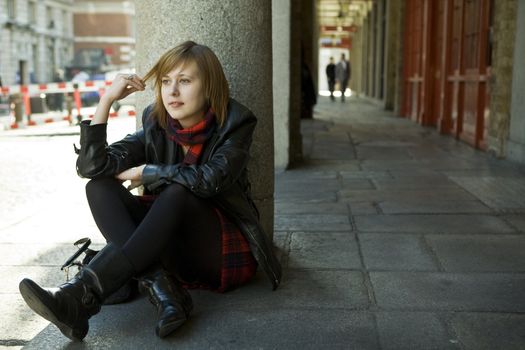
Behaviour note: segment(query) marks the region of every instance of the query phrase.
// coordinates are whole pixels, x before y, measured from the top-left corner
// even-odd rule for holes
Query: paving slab
[[[388,179],[393,177],[392,176],[388,171],[362,171],[356,170],[358,171],[339,171],[340,175],[343,179],[364,178],[371,179],[380,178],[384,178]]]
[[[195,304],[204,309],[241,309],[246,310],[251,309],[255,310],[272,308],[273,309],[285,308],[306,309],[348,309],[363,310],[368,308],[369,304],[368,295],[363,274],[359,271],[345,270],[311,269],[305,270],[288,269],[284,271],[282,283],[276,291],[271,291],[271,286],[267,278],[262,272],[258,272],[256,278],[247,285],[233,291],[223,294],[200,290],[191,291]]]
[[[414,170],[418,169],[422,167],[421,162],[412,159],[392,160],[382,159],[380,160],[363,160],[361,163],[361,168],[366,171],[375,171],[398,170]]]
[[[357,178],[343,178],[342,183],[342,187],[343,189],[360,190],[374,190],[377,188],[376,187],[373,182],[369,179]]]
[[[453,189],[449,188],[437,189],[430,188],[424,189],[414,189],[410,190],[404,189],[383,189],[371,190],[349,189],[342,188],[338,193],[338,196],[342,199],[350,199],[354,201],[373,201],[377,202],[382,201],[401,201],[417,199],[428,201],[460,201],[477,200],[476,197],[464,190],[460,189]]]
[[[525,179],[516,177],[517,178],[501,177],[483,177],[478,176],[474,177],[451,177],[451,179],[473,194],[491,208],[500,210],[525,209]]]
[[[306,179],[319,180],[335,180],[338,176],[338,172],[334,170],[320,170],[310,169],[308,170],[302,167],[293,168],[280,173],[275,173],[275,182],[278,183],[282,181],[290,181]]]
[[[488,271],[499,272],[525,272],[525,236],[521,235],[490,235],[484,236],[474,235],[442,236],[431,235],[426,237],[426,239],[438,258],[442,267],[447,271],[454,272],[478,271],[479,272]]]
[[[525,214],[520,214],[516,215],[507,215],[503,216],[503,218],[519,231],[523,233],[525,232]]]
[[[450,215],[358,215],[354,216],[355,223],[358,231],[365,232],[379,233],[383,232],[396,233],[410,233],[429,234],[433,233],[440,234],[502,234],[516,233],[516,230],[499,217],[487,215],[458,215],[452,214]]]
[[[346,143],[332,143],[320,144],[316,142],[313,150],[309,155],[309,159],[334,160],[339,160],[337,161],[346,160],[355,160],[356,156],[354,148],[350,145]]]
[[[318,171],[357,171],[361,170],[360,162],[356,160],[350,161],[346,161],[342,162],[338,160],[323,160],[309,159],[305,159],[300,165],[302,169],[306,170],[310,169]]]
[[[525,315],[521,314],[478,313],[468,313],[463,312],[454,314],[450,322],[463,346],[464,349],[471,350],[491,350],[495,349],[516,350],[523,350],[525,347]]]
[[[173,335],[161,340],[153,334],[155,314],[147,309],[146,300],[140,300],[125,307],[114,307],[109,317],[98,315],[92,318],[90,332],[82,344],[71,343],[61,335],[55,327],[51,326],[34,338],[24,349],[62,348],[73,349],[174,349],[317,349],[321,348],[336,349],[379,349],[373,316],[367,313],[344,310],[295,310],[281,309],[260,311],[255,314],[249,311],[237,310],[222,310],[201,312],[196,310],[189,321]],[[144,315],[139,321],[134,316],[138,314]]]
[[[355,239],[355,235],[350,233],[324,233],[292,232],[289,256],[289,267],[294,268],[321,268],[344,269],[362,269],[357,243]]]
[[[343,202],[330,202],[310,203],[296,202],[276,201],[274,207],[275,215],[290,214],[312,214],[327,213],[343,215],[349,215],[349,209],[347,204]]]
[[[386,310],[465,311],[521,312],[525,312],[525,300],[522,295],[525,288],[525,274],[495,273],[442,273],[420,272],[370,272],[370,277],[374,290],[378,306]]]
[[[378,203],[383,213],[388,214],[468,214],[493,213],[494,211],[478,200],[474,201],[470,200],[466,201],[451,200],[447,201],[441,200],[429,201],[428,199],[416,198],[409,198],[411,199],[385,201]]]
[[[455,336],[451,336],[444,321],[436,313],[420,312],[377,312],[376,316],[381,345],[381,349],[385,350],[418,349],[433,349],[437,350],[446,349],[461,349],[459,342]]]
[[[443,176],[437,175],[431,176],[413,176],[401,177],[390,179],[377,178],[372,180],[378,189],[390,189],[394,190],[399,189],[405,190],[422,189],[429,189],[427,188],[438,189],[449,188],[459,190],[463,189],[457,183]]]
[[[306,189],[302,191],[284,192],[286,193],[279,192],[275,192],[274,195],[275,202],[291,202],[312,203],[335,202],[337,201],[337,191],[324,191],[321,189],[315,189],[311,191],[307,191]]]
[[[277,230],[284,231],[352,231],[348,215],[323,214],[325,215],[314,214],[310,215],[276,215],[275,218],[274,225]]]
[[[364,234],[362,233],[358,235],[360,248],[362,253],[365,266],[368,271],[380,270],[397,271],[403,270],[406,271],[437,271],[438,267],[421,236],[411,235],[402,235],[376,234],[370,233]]]
[[[300,194],[305,192],[309,193],[314,196],[318,191],[319,193],[329,191],[334,192],[340,189],[341,187],[339,180],[335,179],[323,180],[325,179],[289,179],[291,180],[280,181],[275,183],[275,187],[274,189],[276,197],[280,197],[298,193]]]
[[[348,201],[348,203],[350,207],[350,211],[352,215],[372,215],[381,214],[380,209],[377,203],[373,202],[358,202]]]
[[[50,323],[34,313],[26,304],[19,293],[10,293],[8,294],[0,294],[0,311],[2,315],[0,326],[0,339],[5,341],[10,339],[12,345],[19,344],[19,346],[23,345],[34,337],[46,327]],[[9,349],[14,349],[10,347]]]
[[[402,147],[392,148],[385,147],[379,146],[360,146],[362,145],[356,147],[356,152],[359,158],[365,160],[393,160],[391,159],[400,160],[408,160],[412,158],[409,154],[406,149]]]

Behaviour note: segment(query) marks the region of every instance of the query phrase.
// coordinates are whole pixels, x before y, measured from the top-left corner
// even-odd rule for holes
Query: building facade
[[[73,55],[73,0],[0,0],[0,76],[4,85],[38,83],[52,81],[57,70],[62,69],[71,59]]]
[[[76,0],[74,8],[74,31],[75,41],[74,45],[75,57],[73,65],[95,73],[127,69],[134,67],[135,47],[135,35],[134,16],[135,10],[134,1]]]

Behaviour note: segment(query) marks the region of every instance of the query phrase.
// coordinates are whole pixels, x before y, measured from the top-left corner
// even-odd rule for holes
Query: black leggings
[[[87,198],[96,224],[108,242],[112,242],[121,248],[138,273],[159,262],[186,282],[204,283],[217,288],[220,284],[222,258],[221,245],[221,228],[219,220],[210,201],[196,196],[180,184],[171,184],[164,189],[149,208],[128,191],[118,180],[107,178],[89,181],[86,187]]]

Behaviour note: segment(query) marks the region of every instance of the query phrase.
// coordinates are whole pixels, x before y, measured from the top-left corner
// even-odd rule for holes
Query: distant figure
[[[350,62],[345,58],[345,54],[341,54],[341,61],[337,63],[336,70],[336,78],[340,85],[340,89],[342,94],[341,99],[342,102],[346,101],[345,100],[345,91],[347,87],[350,80],[351,74],[351,69]]]
[[[333,57],[330,57],[330,59],[329,63],[326,67],[326,73],[328,82],[328,86],[330,93],[330,98],[333,102],[335,99],[333,93],[335,88],[336,76],[336,71],[335,73],[336,68]]]

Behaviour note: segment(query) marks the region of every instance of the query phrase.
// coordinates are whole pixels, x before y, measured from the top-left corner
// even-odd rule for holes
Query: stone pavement
[[[82,197],[83,180],[68,180],[67,187],[55,188],[56,205],[24,216],[14,211],[11,223],[0,226],[0,268],[3,278],[1,300],[2,322],[0,329],[0,345],[29,349],[169,349],[421,349],[525,349],[525,168],[507,161],[497,160],[462,143],[384,111],[367,100],[351,98],[344,104],[321,97],[313,120],[302,121],[305,162],[299,167],[276,175],[275,202],[275,240],[284,270],[283,284],[273,293],[262,273],[248,286],[223,295],[202,291],[192,292],[196,306],[191,320],[171,337],[161,340],[154,336],[155,313],[153,308],[144,297],[127,304],[107,307],[91,320],[91,330],[83,343],[71,343],[57,329],[36,317],[23,305],[17,292],[17,283],[23,276],[30,276],[42,283],[52,285],[62,281],[58,266],[71,253],[73,239],[97,232]],[[75,158],[58,147],[54,150],[66,162]],[[58,171],[55,175],[61,179],[72,176]],[[70,136],[63,136],[63,145],[75,139]],[[32,229],[40,233],[29,238],[26,233]]]

